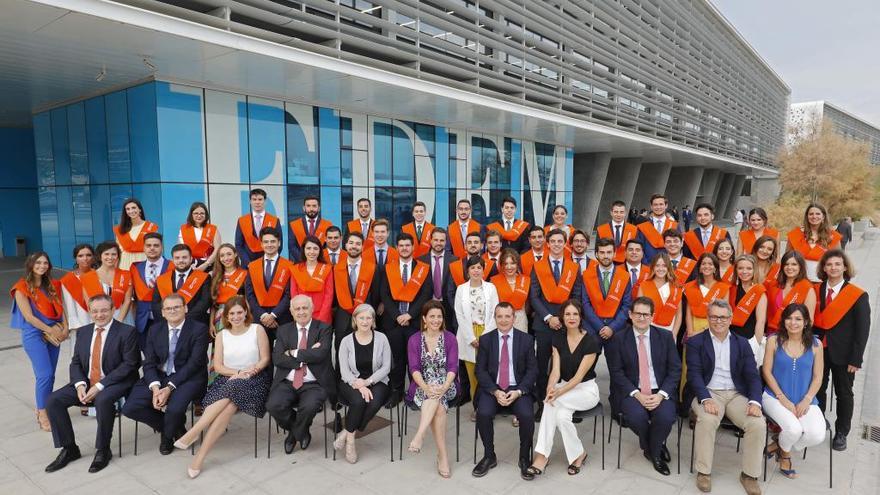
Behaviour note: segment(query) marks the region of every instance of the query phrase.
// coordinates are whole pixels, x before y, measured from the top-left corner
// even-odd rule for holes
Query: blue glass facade
[[[553,205],[564,204],[571,210],[573,153],[570,148],[469,131],[163,82],[151,82],[41,113],[33,117],[43,245],[53,259],[68,264],[73,246],[79,242],[99,242],[112,237],[112,225],[119,222],[122,200],[133,195],[141,200],[148,218],[159,223],[169,250],[192,201],[206,201],[225,241],[231,240],[236,218],[248,209],[248,189],[259,186],[269,193],[269,210],[286,220],[300,215],[302,198],[312,193],[321,195],[323,216],[338,224],[353,217],[356,200],[364,196],[373,200],[375,217],[389,218],[395,231],[408,221],[411,204],[418,199],[426,203],[431,221],[442,226],[453,220],[456,200],[471,199],[477,219],[484,222],[498,217],[502,198],[509,195],[517,199],[523,219],[541,224],[549,220]]]

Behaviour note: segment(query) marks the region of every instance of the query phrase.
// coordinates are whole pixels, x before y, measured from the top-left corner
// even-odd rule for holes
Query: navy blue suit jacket
[[[711,397],[707,385],[711,381],[715,368],[715,353],[710,330],[706,330],[688,339],[686,352],[687,374],[687,380],[689,392],[688,400],[694,396],[700,401]],[[750,400],[761,403],[762,385],[753,352],[748,340],[731,332],[729,336],[730,340],[730,366],[732,378],[736,391]]]
[[[533,337],[522,331],[511,329],[512,342],[508,341],[512,348],[514,377],[516,384],[509,389],[522,391],[523,395],[532,395],[537,380],[538,370]],[[479,350],[477,354],[476,373],[480,389],[492,394],[499,389],[497,382],[500,361],[499,330],[494,330],[482,335],[479,340]]]
[[[623,330],[626,324],[631,303],[631,290],[628,285],[622,296],[616,313],[613,318],[600,318],[596,313],[589,299],[588,291],[584,290],[583,295],[584,317],[586,329],[599,339],[600,343],[607,342],[597,336],[599,331],[603,326],[609,326],[613,331],[616,334]],[[601,281],[601,275],[599,265],[595,268]]]
[[[101,382],[104,387],[120,384],[131,387],[139,378],[138,370],[141,362],[140,351],[138,344],[138,331],[132,326],[114,320],[110,326],[110,330],[102,335],[105,340],[101,355],[101,362],[105,375]],[[89,361],[91,354],[91,342],[96,324],[92,323],[76,330],[77,334],[73,356],[69,369],[71,385],[84,381],[88,389],[95,385],[89,381]]]
[[[167,321],[163,320],[156,323],[150,327],[144,350],[143,375],[146,383],[159,382],[161,387],[166,386],[168,382],[172,382],[176,388],[187,382],[207,384],[208,379],[207,368],[208,329],[204,324],[187,317],[179,333],[174,359],[174,374],[168,375],[160,369],[168,359],[169,349],[169,327]]]
[[[147,332],[149,320],[161,318],[161,314],[155,315],[151,319],[152,305],[152,300],[147,302],[136,301],[135,326],[139,332]],[[145,273],[146,261],[139,261],[132,264],[138,271],[143,281],[147,278]],[[165,272],[171,264],[170,260],[163,257],[159,273],[157,274],[157,278]]]
[[[639,390],[639,371],[638,352],[634,329],[630,325],[609,340],[605,348],[611,383],[610,387],[613,411],[619,410],[619,404],[622,399],[628,396],[635,390]],[[681,372],[681,362],[676,349],[676,344],[670,331],[652,326],[649,335],[651,362],[658,388],[666,393],[672,401],[677,399]]]

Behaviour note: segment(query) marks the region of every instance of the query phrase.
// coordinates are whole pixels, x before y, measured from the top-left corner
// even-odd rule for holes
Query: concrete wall
[[[4,256],[15,256],[15,237],[24,237],[28,253],[42,249],[39,202],[38,198],[36,164],[33,130],[29,128],[0,128],[0,150],[4,150],[0,157],[0,219],[0,236],[2,240],[0,247]],[[57,266],[61,260],[53,260]]]
[[[573,165],[573,186],[574,196],[572,217],[575,225],[590,232],[594,229],[611,161],[610,153],[596,153],[594,154],[575,154]]]
[[[672,167],[667,184],[665,193],[671,206],[678,206],[680,211],[686,205],[694,206],[704,174],[704,169],[701,167]]]
[[[662,193],[666,190],[672,168],[670,163],[646,163],[642,164],[636,187],[632,201],[632,207],[639,209],[645,208],[650,209],[649,200],[652,194],[658,193]]]
[[[631,205],[642,166],[642,158],[635,158],[617,158],[611,160],[608,173],[600,203],[597,224],[601,224],[610,220],[610,204],[617,199]]]

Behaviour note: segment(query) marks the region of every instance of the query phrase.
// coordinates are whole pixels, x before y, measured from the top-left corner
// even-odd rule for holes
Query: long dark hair
[[[784,271],[786,263],[789,259],[794,258],[798,264],[799,268],[799,273],[792,282],[792,285],[807,278],[805,258],[797,251],[793,250],[784,254],[780,262],[780,268],[777,277],[777,282],[780,288],[784,288],[788,277],[786,276]]]
[[[75,270],[78,266],[76,259],[80,251],[84,249],[88,249],[91,253],[93,258],[91,267],[92,269],[96,268],[95,259],[95,250],[93,246],[87,243],[82,243],[76,245],[73,249],[72,253],[73,253],[74,264],[73,266]]]
[[[200,227],[204,228],[208,224],[210,223],[210,216],[208,208],[206,204],[202,202],[194,202],[190,207],[188,215],[186,219],[186,224],[193,227],[197,227],[193,218],[193,214],[194,210],[198,208],[202,208],[205,212],[205,218],[204,223]]]
[[[25,263],[25,280],[29,291],[32,296],[36,294],[36,289],[41,289],[53,299],[57,299],[58,295],[52,282],[51,272],[53,268],[51,261],[47,253],[43,251],[37,251],[27,257]],[[41,276],[38,282],[37,276],[34,272],[34,267],[36,263],[41,257],[45,257],[48,264],[48,269],[45,275]]]
[[[802,334],[801,340],[804,347],[805,351],[811,348],[813,343],[813,338],[812,323],[808,309],[803,303],[792,303],[784,308],[780,317],[779,326],[777,336],[779,348],[789,339],[788,331],[785,325],[786,319],[794,313],[799,311],[804,319],[804,328]]]
[[[120,223],[120,233],[126,234],[130,231],[132,227],[132,223],[130,218],[127,214],[125,210],[126,206],[132,203],[139,207],[141,220],[145,220],[145,213],[142,205],[138,199],[134,198],[127,198],[123,203],[122,207],[122,211]]]
[[[827,209],[819,203],[810,203],[805,210],[803,218],[803,224],[802,226],[805,238],[808,240],[812,237],[811,228],[808,219],[810,209],[815,208],[819,210],[823,215],[823,219],[818,228],[816,243],[825,248],[827,248],[832,239],[831,229],[828,216]]]
[[[712,262],[714,266],[714,278],[716,282],[721,280],[720,268],[720,264],[718,259],[713,253],[705,252],[698,257],[696,267],[697,271],[696,278],[698,284],[704,285],[705,280],[700,268],[704,259],[709,258]]]
[[[234,263],[235,268],[241,268],[241,263],[234,245],[227,243],[222,243],[217,250],[217,255],[213,263],[211,271],[211,290],[212,298],[216,299],[219,292],[219,289],[224,279],[225,268],[222,263],[219,256],[220,250],[227,248],[235,252]]]

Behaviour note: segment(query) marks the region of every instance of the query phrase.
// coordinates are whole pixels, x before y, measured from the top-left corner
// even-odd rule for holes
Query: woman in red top
[[[815,203],[810,203],[805,211],[802,226],[793,228],[787,235],[788,244],[787,251],[798,251],[804,259],[806,264],[806,277],[813,282],[820,282],[817,270],[819,261],[824,252],[840,246],[841,236],[836,230],[832,229],[828,219],[827,211],[822,205]]]
[[[235,295],[244,295],[244,287],[247,276],[247,270],[241,267],[240,260],[234,246],[228,243],[220,245],[217,250],[211,271],[211,295],[214,302],[211,312],[211,325],[209,330],[212,337],[218,332],[223,330],[222,315],[226,303]]]
[[[217,251],[222,243],[220,234],[216,225],[210,223],[210,217],[207,206],[201,202],[194,202],[191,206],[185,224],[181,225],[178,237],[178,242],[189,246],[194,260],[193,265],[195,269],[201,271],[210,270],[213,266]]]
[[[805,304],[809,311],[810,321],[814,319],[817,301],[813,285],[807,277],[805,260],[798,251],[789,251],[782,257],[780,270],[775,283],[768,288],[768,315],[767,330],[768,334],[774,334],[779,329],[779,318],[784,308],[793,303]]]
[[[738,236],[737,253],[752,253],[756,240],[764,236],[768,236],[778,240],[779,236],[779,232],[775,229],[768,227],[768,217],[766,211],[761,207],[750,209],[748,216],[748,228],[741,231]]]
[[[159,231],[159,227],[154,223],[145,220],[144,210],[140,202],[134,198],[125,199],[120,223],[113,228],[117,244],[120,251],[118,265],[121,270],[128,271],[133,262],[145,260],[143,237],[146,233]]]
[[[756,240],[751,250],[751,254],[756,257],[755,282],[764,284],[768,289],[774,284],[779,272],[781,265],[777,262],[778,256],[778,240],[770,236],[762,236]]]
[[[334,285],[332,277],[333,266],[319,261],[322,248],[320,241],[314,236],[307,236],[302,245],[302,250],[305,260],[293,266],[291,281],[291,299],[297,295],[303,294],[309,296],[313,303],[313,318],[332,325],[332,309]]]
[[[725,238],[718,241],[713,249],[713,253],[718,258],[719,266],[720,279],[728,284],[733,285],[735,280],[735,270],[733,261],[736,253],[732,242],[729,238]]]
[[[134,324],[134,312],[130,311],[132,303],[132,281],[130,271],[121,269],[118,265],[120,257],[120,248],[116,243],[106,241],[99,244],[96,249],[96,254],[99,260],[100,266],[96,269],[82,275],[80,279],[82,283],[84,300],[89,301],[92,297],[103,294],[109,295],[112,299],[115,311],[113,318],[130,325]]]

